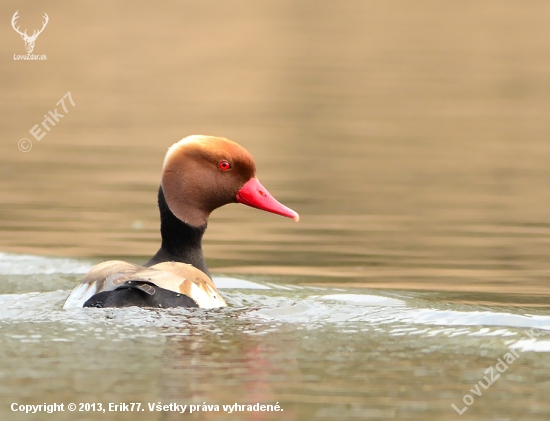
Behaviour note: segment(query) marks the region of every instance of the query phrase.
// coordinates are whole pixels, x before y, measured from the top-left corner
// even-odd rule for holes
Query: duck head
[[[261,184],[256,177],[256,168],[252,157],[248,151],[236,143],[225,138],[195,135],[184,138],[169,148],[165,158],[161,181],[161,186],[169,209],[180,220],[192,226],[198,227],[205,225],[211,212],[217,208],[230,203],[241,203],[256,208],[294,219],[299,220],[299,214],[278,202]]]

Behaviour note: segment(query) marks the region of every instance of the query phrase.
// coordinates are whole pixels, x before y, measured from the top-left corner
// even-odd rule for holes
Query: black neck
[[[210,276],[204,258],[202,250],[202,238],[207,226],[206,224],[200,227],[194,227],[178,219],[170,210],[166,202],[162,188],[160,186],[158,196],[158,204],[160,213],[162,242],[161,247],[155,255],[145,266],[151,266],[158,263],[169,261],[188,263],[201,270]]]

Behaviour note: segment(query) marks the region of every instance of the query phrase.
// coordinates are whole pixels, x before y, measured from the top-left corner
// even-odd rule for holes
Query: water
[[[35,53],[49,56],[46,62],[13,61],[11,56],[25,52],[22,40],[7,24],[0,45],[0,128],[0,375],[0,419],[74,419],[76,414],[28,415],[9,411],[10,403],[149,402],[200,404],[280,403],[284,413],[195,413],[194,419],[319,419],[548,420],[550,275],[550,159],[549,30],[550,5],[546,2],[463,2],[413,1],[398,4],[373,1],[181,2],[155,7],[145,3],[77,2],[30,6],[9,0],[0,5],[6,23],[17,9],[21,26],[33,28],[45,11],[51,20],[36,42]],[[188,134],[222,135],[245,145],[255,157],[260,180],[277,199],[301,213],[299,223],[233,204],[213,213],[205,239],[205,255],[230,308],[210,311],[123,309],[62,311],[62,301],[87,269],[104,259],[124,258],[141,264],[157,250],[159,240],[156,196],[163,156],[170,145]],[[16,147],[69,90],[76,105],[26,154]],[[520,355],[492,386],[478,395],[471,391],[511,349]],[[115,413],[115,419],[171,420],[182,417],[174,413]],[[475,399],[461,417],[451,406],[462,407],[465,394]],[[108,419],[104,413],[78,413],[78,419]]]
[[[89,261],[4,254],[0,256],[0,272],[3,288],[0,292],[0,342],[6,357],[0,362],[1,402],[6,419],[26,419],[30,415],[11,413],[6,409],[11,403],[64,402],[99,402],[106,406],[111,402],[218,404],[251,403],[281,404],[285,419],[457,419],[451,404],[463,409],[462,399],[500,358],[513,349],[519,357],[488,390],[481,389],[481,394],[466,411],[471,419],[522,419],[527,410],[531,419],[546,419],[550,410],[547,403],[550,342],[550,315],[535,305],[493,307],[485,304],[458,303],[444,294],[308,286],[305,282],[299,284],[215,277],[230,307],[216,310],[156,309],[77,309],[64,312],[62,304],[76,280],[91,265]],[[282,419],[278,412],[228,414],[223,412],[195,413],[196,419]],[[148,413],[116,413],[117,419],[177,419],[177,413]],[[86,419],[104,419],[104,413],[85,413]],[[56,413],[55,419],[74,419],[72,413]],[[48,280],[37,289],[36,279]]]

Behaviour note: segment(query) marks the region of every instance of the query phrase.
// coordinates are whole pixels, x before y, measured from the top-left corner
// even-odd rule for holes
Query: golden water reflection
[[[22,50],[22,40],[14,33],[0,40],[0,68],[2,141],[0,147],[0,250],[43,255],[146,258],[155,252],[159,242],[156,194],[164,152],[174,142],[191,133],[222,135],[242,143],[256,157],[260,180],[275,196],[301,214],[300,224],[233,204],[214,213],[204,242],[209,266],[224,273],[306,276],[301,282],[335,282],[386,288],[477,291],[517,294],[548,294],[550,269],[550,159],[549,30],[550,6],[547,2],[474,2],[469,5],[414,1],[395,5],[372,1],[326,2],[236,2],[208,4],[183,2],[154,8],[147,4],[97,2],[48,5],[51,22],[36,44],[36,53],[48,53],[47,62],[11,61],[11,55]],[[29,153],[19,152],[17,143],[68,90],[76,105]],[[0,7],[6,16],[19,7],[22,22],[43,11],[8,0]]]

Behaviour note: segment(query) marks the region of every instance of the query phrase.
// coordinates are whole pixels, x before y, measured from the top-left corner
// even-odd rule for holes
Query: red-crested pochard
[[[63,308],[88,307],[123,307],[130,306],[153,307],[192,307],[211,308],[227,306],[211,279],[203,256],[202,239],[210,213],[223,205],[236,202],[294,219],[298,222],[299,217],[297,213],[275,200],[256,178],[256,168],[252,157],[248,151],[236,143],[224,138],[196,135],[187,137],[170,147],[165,157],[158,196],[158,204],[160,212],[162,244],[157,253],[143,266],[121,261],[109,261],[97,265],[88,272],[66,300]]]

